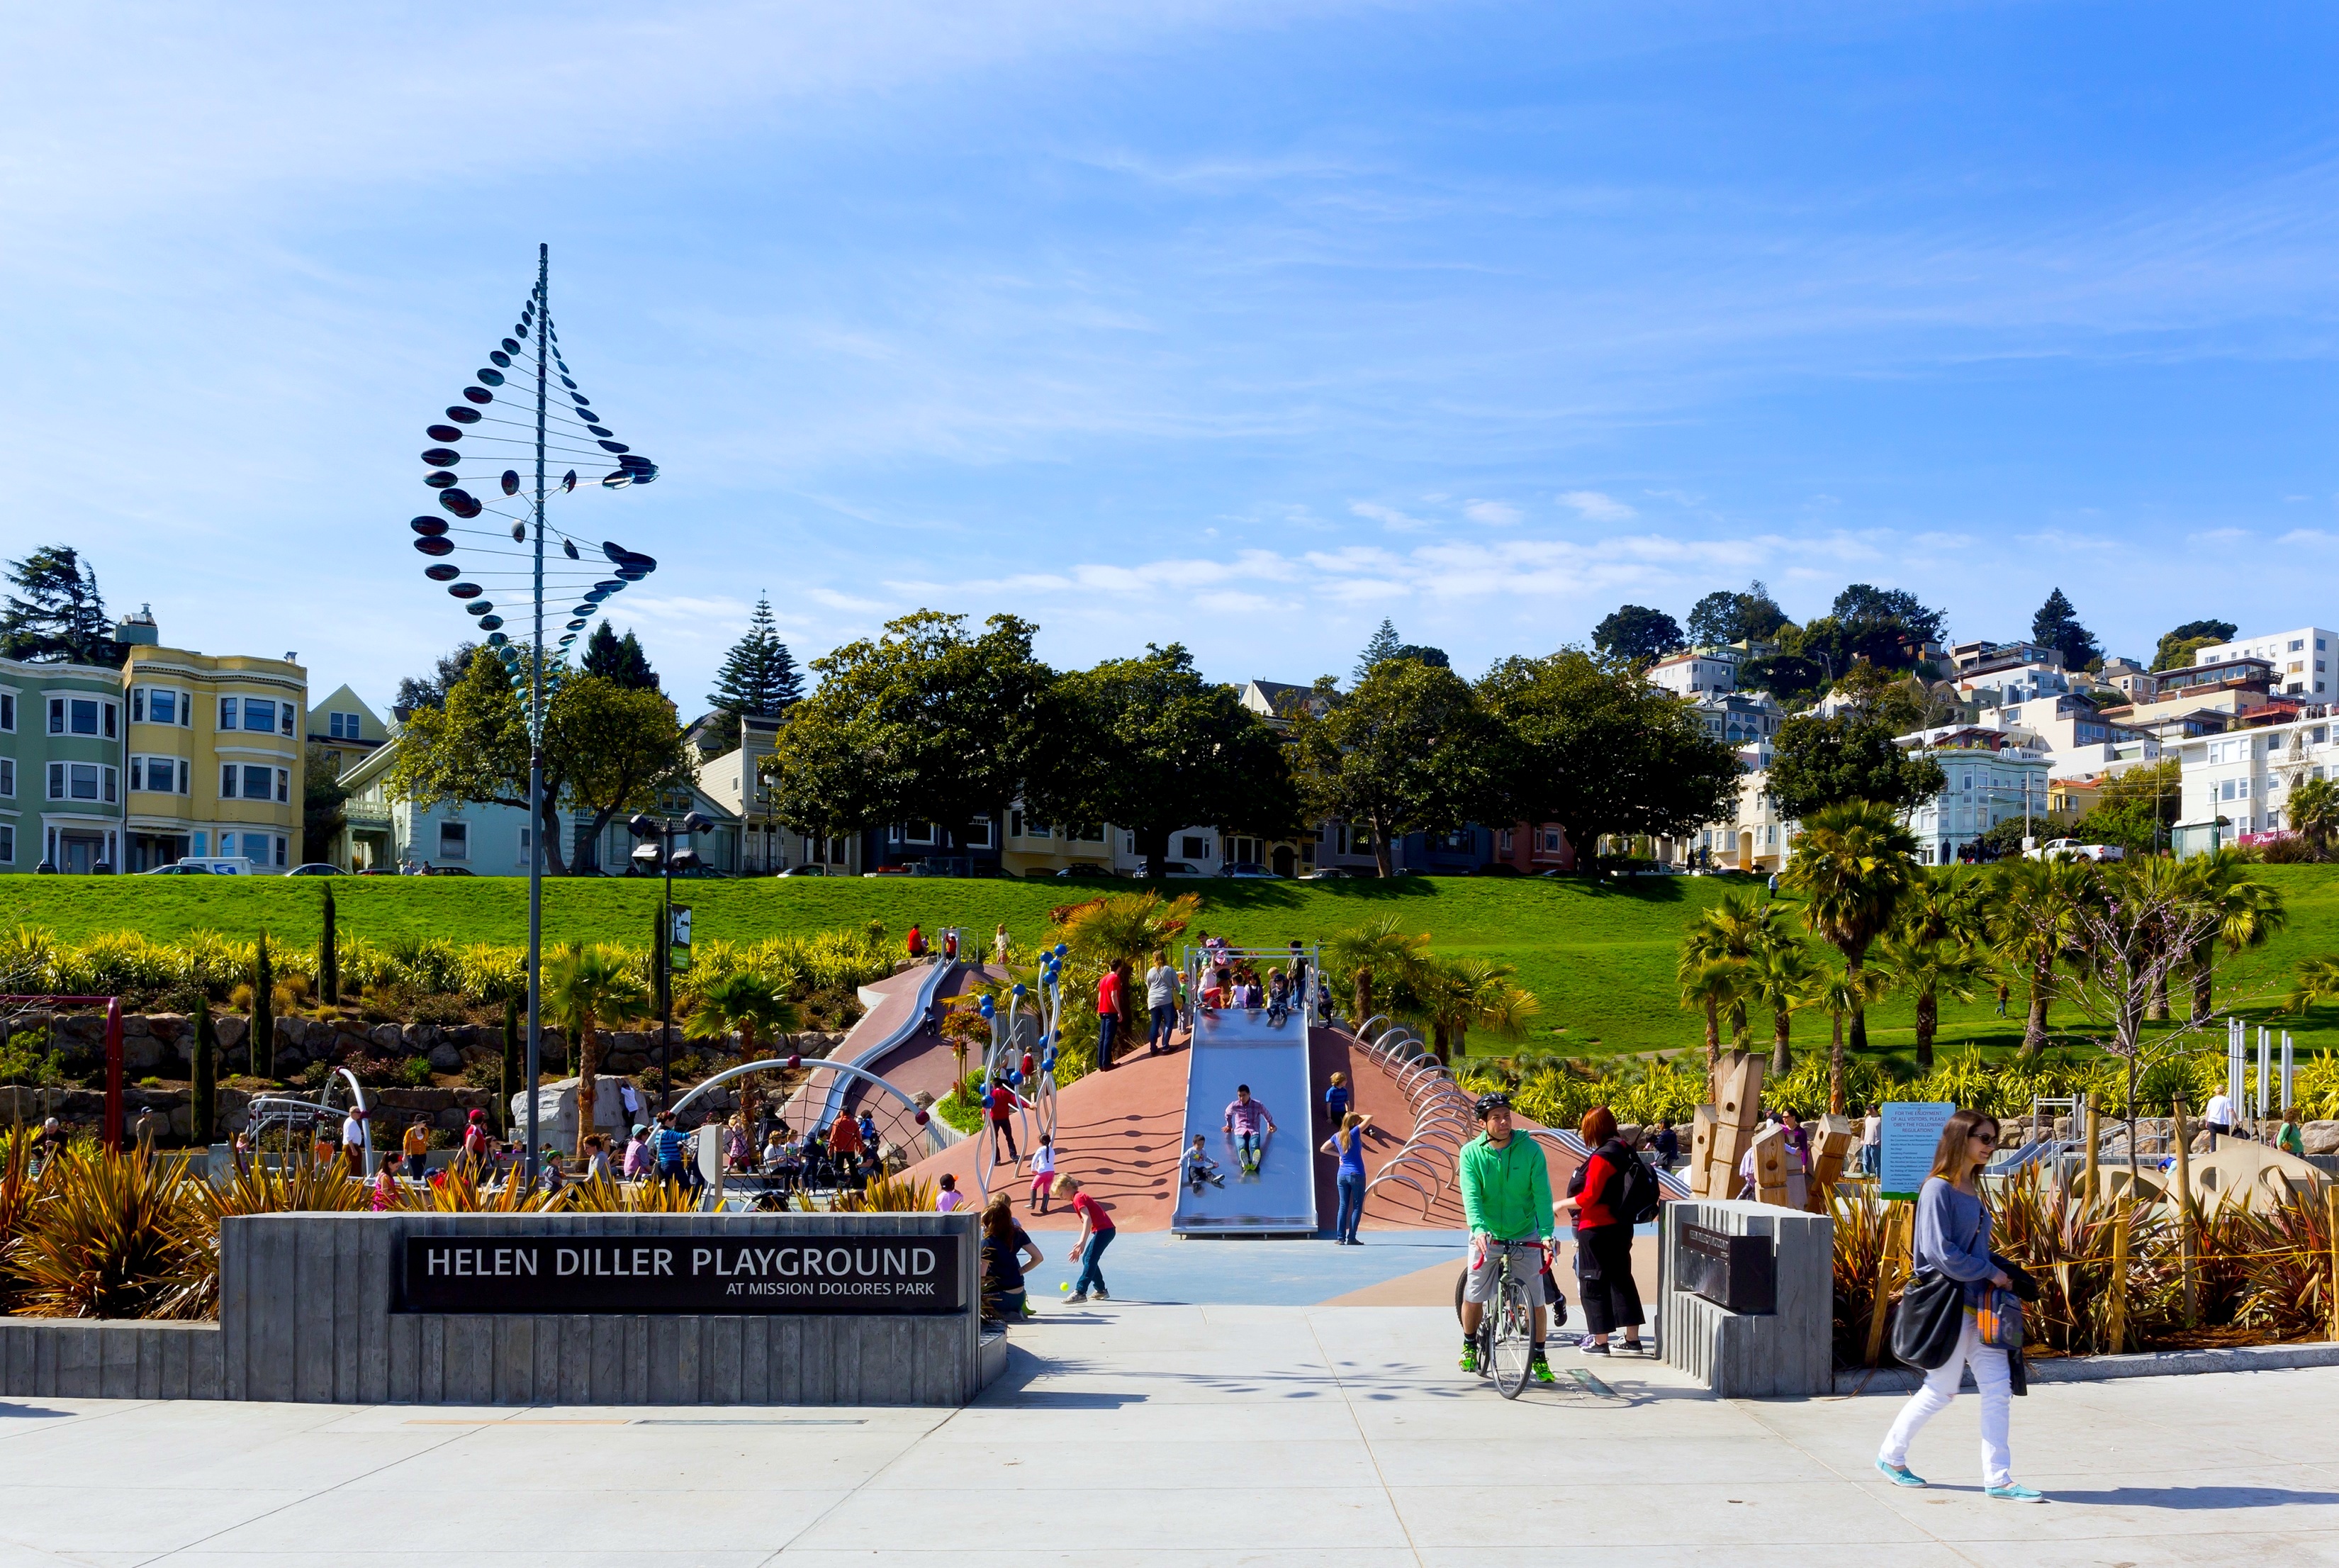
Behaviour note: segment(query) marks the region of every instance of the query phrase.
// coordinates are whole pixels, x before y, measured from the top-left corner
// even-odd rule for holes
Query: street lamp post
[[[628,857],[639,872],[662,873],[662,905],[659,932],[653,957],[659,1021],[660,1111],[667,1107],[670,1092],[668,1064],[671,1052],[671,1009],[670,955],[674,939],[672,922],[672,882],[675,872],[696,869],[704,863],[695,848],[673,849],[673,840],[711,831],[712,822],[694,811],[686,814],[677,824],[672,818],[638,814],[629,819],[628,829],[641,842]]]

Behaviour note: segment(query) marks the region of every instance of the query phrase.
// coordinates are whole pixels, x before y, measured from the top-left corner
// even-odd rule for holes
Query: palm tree
[[[1447,960],[1429,959],[1416,968],[1416,977],[1434,1031],[1441,1061],[1466,1053],[1466,1038],[1472,1027],[1484,1027],[1504,1038],[1514,1040],[1524,1034],[1528,1021],[1541,1012],[1540,1001],[1533,993],[1512,983],[1515,967],[1476,959]]]
[[[2297,968],[2294,987],[2285,1004],[2285,1011],[2303,1014],[2312,1006],[2339,999],[2339,955],[2325,956],[2302,961]]]
[[[1684,953],[1676,969],[1683,1009],[1702,1009],[1704,1016],[1706,1057],[1709,1073],[1717,1063],[1721,1053],[1719,1013],[1725,1008],[1742,1007],[1751,993],[1749,961],[1736,958],[1698,958]]]
[[[1996,908],[1992,932],[1999,952],[2028,978],[2028,1007],[2019,1056],[2036,1060],[2046,1041],[2048,1011],[2054,993],[2054,964],[2067,954],[2072,940],[2074,912],[2081,900],[2087,896],[2090,873],[2087,865],[2073,862],[2022,859],[2002,863],[1993,869],[1991,897]]]
[[[735,971],[708,983],[701,990],[696,1006],[685,1022],[685,1037],[696,1040],[724,1040],[735,1031],[739,1035],[742,1062],[756,1060],[759,1036],[767,1033],[780,1038],[802,1026],[799,1008],[786,996],[787,985],[751,971]],[[749,1074],[742,1081],[740,1109],[751,1129],[758,1117],[761,1074]]]
[[[2285,806],[2292,827],[2301,833],[2319,858],[2328,855],[2334,834],[2339,834],[2339,779],[2314,778],[2299,781],[2293,788]]]
[[[1806,895],[1804,920],[1811,930],[1839,950],[1850,974],[1860,972],[1869,946],[1890,928],[1918,876],[1915,838],[1889,806],[1857,799],[1823,808],[1804,818],[1781,882]],[[1851,1049],[1865,1050],[1864,1004],[1851,1013]]]
[[[1791,1037],[1791,1013],[1810,1004],[1809,991],[1818,969],[1801,941],[1781,932],[1747,959],[1745,982],[1751,999],[1772,1009],[1774,1027],[1771,1070],[1774,1075],[1784,1075],[1792,1070]]]
[[[597,1027],[646,1018],[651,1011],[647,990],[628,966],[603,951],[571,942],[557,955],[543,971],[542,996],[544,1012],[577,1043],[579,1075],[577,1092],[577,1156],[583,1157],[583,1139],[594,1130],[599,1054]]]
[[[2249,863],[2229,847],[2183,863],[2194,896],[2217,917],[2214,929],[2196,944],[2194,954],[2192,1022],[2207,1022],[2212,1011],[2213,968],[2216,947],[2221,945],[2231,954],[2262,945],[2286,925],[2286,912],[2280,892],[2256,879]]]
[[[1876,949],[1877,964],[1890,985],[1914,992],[1916,1000],[1916,1060],[1919,1072],[1929,1072],[1933,1065],[1933,1045],[1938,1028],[1939,998],[1942,993],[1967,1003],[1974,999],[1976,983],[1986,972],[1986,963],[1972,951],[1946,940],[1925,940],[1903,931],[1888,937]]]
[[[1726,893],[1719,904],[1702,912],[1683,936],[1683,960],[1748,959],[1777,939],[1779,913],[1751,889]],[[1742,995],[1729,1008],[1732,1048],[1745,1050],[1749,1043],[1748,995]]]
[[[1867,1006],[1880,999],[1885,990],[1885,977],[1878,971],[1863,968],[1827,971],[1812,992],[1810,1002],[1828,1012],[1832,1025],[1830,1061],[1830,1114],[1843,1115],[1847,1109],[1846,1020],[1850,1018],[1856,1023]]]
[[[1377,983],[1401,989],[1426,959],[1428,936],[1402,934],[1395,915],[1379,922],[1338,932],[1325,942],[1323,958],[1327,972],[1335,977],[1347,977],[1351,985],[1355,1012],[1351,1026],[1359,1029],[1374,1015]]]
[[[1189,893],[1170,901],[1150,892],[1145,893],[1109,895],[1071,908],[1059,922],[1060,932],[1075,957],[1100,971],[1119,961],[1140,966],[1152,952],[1168,951],[1172,938],[1183,932],[1202,907],[1199,895]]]

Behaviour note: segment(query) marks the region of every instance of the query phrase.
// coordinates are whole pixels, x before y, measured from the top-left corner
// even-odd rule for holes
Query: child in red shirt
[[[1081,1218],[1082,1230],[1069,1256],[1074,1261],[1083,1263],[1068,1300],[1074,1304],[1085,1303],[1092,1294],[1099,1301],[1110,1299],[1099,1267],[1103,1252],[1116,1234],[1115,1224],[1103,1206],[1083,1191],[1077,1178],[1068,1174],[1059,1177],[1054,1189],[1059,1197],[1070,1196],[1072,1210]]]

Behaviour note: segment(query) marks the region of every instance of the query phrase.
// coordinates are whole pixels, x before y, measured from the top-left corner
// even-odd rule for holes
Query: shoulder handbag
[[[1959,1282],[1932,1269],[1920,1269],[1912,1277],[1900,1297],[1891,1330],[1890,1347],[1895,1359],[1928,1372],[1946,1365],[1955,1354],[1963,1329],[1964,1287]]]

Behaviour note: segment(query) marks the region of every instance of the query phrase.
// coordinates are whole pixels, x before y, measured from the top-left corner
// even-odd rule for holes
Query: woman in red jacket
[[[1640,1157],[1623,1145],[1612,1110],[1603,1105],[1589,1111],[1581,1121],[1580,1137],[1592,1152],[1581,1171],[1581,1187],[1554,1205],[1555,1213],[1573,1210],[1578,1266],[1588,1332],[1578,1346],[1588,1355],[1609,1355],[1611,1332],[1620,1326],[1625,1330],[1623,1354],[1641,1355],[1643,1310],[1633,1274],[1633,1225],[1610,1207],[1623,1197],[1625,1163]]]

